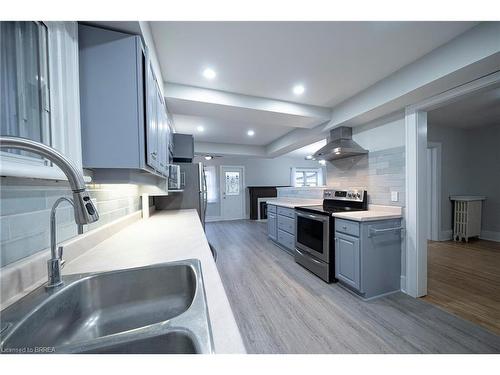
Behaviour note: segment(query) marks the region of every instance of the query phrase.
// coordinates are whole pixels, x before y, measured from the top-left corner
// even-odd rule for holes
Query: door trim
[[[431,199],[430,219],[430,223],[431,229],[429,235],[431,241],[443,241],[441,234],[441,170],[442,146],[441,142],[428,142],[428,152],[432,153],[431,166],[427,165],[430,179],[430,184],[428,184],[429,190],[427,196]]]
[[[246,209],[245,211],[246,204],[246,197],[245,170],[245,166],[237,165],[220,165],[219,170],[219,182],[220,206],[220,214],[221,220],[237,220],[246,218]],[[226,218],[223,216],[224,210],[223,187],[224,189],[223,178],[223,168],[242,168],[241,189],[241,208],[242,216],[239,218]]]

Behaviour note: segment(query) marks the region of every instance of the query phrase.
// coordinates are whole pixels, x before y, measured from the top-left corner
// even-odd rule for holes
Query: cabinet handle
[[[401,227],[388,228],[384,229],[380,229],[370,228],[370,232],[369,237],[371,237],[381,234],[389,232],[404,231],[404,227],[400,226]]]

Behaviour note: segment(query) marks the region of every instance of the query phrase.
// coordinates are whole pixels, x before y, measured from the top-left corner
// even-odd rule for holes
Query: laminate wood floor
[[[429,241],[428,248],[428,295],[423,299],[463,318],[474,322],[500,335],[500,243],[481,240],[470,240],[469,243],[448,241],[444,242],[435,242]]]
[[[400,293],[367,302],[362,301],[336,284],[327,284],[294,262],[293,257],[272,243],[267,237],[265,223],[247,220],[206,223],[207,238],[218,251],[217,265],[248,353],[500,353],[500,336],[477,325],[449,313],[420,299],[415,299]]]

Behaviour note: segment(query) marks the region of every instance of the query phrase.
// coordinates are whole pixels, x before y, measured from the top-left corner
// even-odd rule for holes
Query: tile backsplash
[[[54,202],[61,196],[71,198],[71,192],[67,183],[63,182],[42,180],[30,180],[7,177],[2,177],[0,195],[0,243],[1,247],[0,262],[1,267],[45,249],[49,247],[50,241],[50,210]],[[89,192],[99,211],[100,220],[84,227],[85,232],[141,209],[141,205],[138,186],[130,184],[110,185],[88,184]],[[73,216],[73,208],[67,203],[61,203],[57,211],[57,239],[58,243],[73,237],[77,234],[77,228]]]
[[[405,146],[371,152],[362,156],[342,159],[327,163],[327,184],[329,188],[365,188],[368,192],[368,203],[371,204],[405,206]],[[398,202],[392,202],[391,200],[391,192],[398,191]]]
[[[283,187],[281,188],[277,188],[277,196],[285,198],[294,198],[315,199],[323,199],[323,192],[326,187]]]

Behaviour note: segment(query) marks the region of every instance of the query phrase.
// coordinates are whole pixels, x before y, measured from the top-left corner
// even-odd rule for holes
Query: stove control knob
[[[348,198],[351,198],[352,197],[352,193],[350,192],[348,192],[347,195]]]
[[[361,194],[360,193],[356,193],[356,196],[359,200],[361,198]]]

